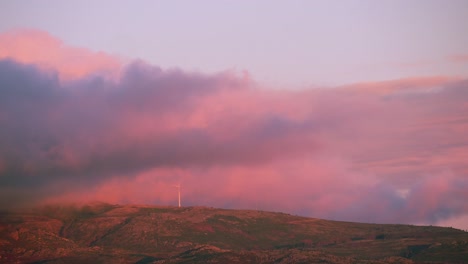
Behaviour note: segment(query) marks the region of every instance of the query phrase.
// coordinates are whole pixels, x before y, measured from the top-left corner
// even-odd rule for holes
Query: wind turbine
[[[176,185],[173,186],[177,188],[178,188],[178,207],[181,207],[181,199],[180,188],[180,184]]]

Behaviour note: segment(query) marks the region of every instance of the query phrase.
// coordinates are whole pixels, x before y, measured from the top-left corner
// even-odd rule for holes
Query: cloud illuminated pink
[[[182,184],[184,204],[283,211],[318,217],[346,220],[385,222],[432,223],[468,214],[468,207],[458,201],[467,200],[468,116],[468,81],[449,77],[412,78],[384,82],[355,84],[333,88],[319,88],[297,91],[271,90],[254,83],[250,77],[230,71],[213,74],[192,73],[177,69],[165,70],[140,61],[121,66],[116,58],[91,52],[68,47],[44,33],[24,32],[0,36],[0,43],[18,43],[19,50],[11,46],[1,56],[10,58],[0,61],[0,192],[4,207],[15,199],[24,203],[35,201],[85,201],[98,200],[116,203],[142,203],[175,204],[173,184]],[[28,53],[33,46],[35,51],[43,50],[51,56],[38,57]],[[49,74],[52,69],[69,79],[64,83]],[[72,56],[81,56],[80,64],[66,63]],[[109,79],[107,74],[118,70],[117,78]]]
[[[60,79],[65,80],[82,78],[90,74],[106,75],[108,77],[115,78],[119,72],[122,63],[120,59],[109,55],[103,52],[92,52],[86,49],[82,48],[69,47],[60,40],[56,39],[46,32],[32,29],[30,30],[16,30],[0,34],[0,59],[11,58],[18,62],[35,64],[46,70],[53,70],[58,72]]]
[[[468,63],[468,54],[456,54],[449,56],[449,60],[456,63]]]

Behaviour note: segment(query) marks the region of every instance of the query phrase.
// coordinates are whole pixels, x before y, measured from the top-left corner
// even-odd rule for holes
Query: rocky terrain
[[[71,205],[57,205],[19,211],[1,212],[0,217],[0,263],[464,263],[468,262],[468,233],[461,230],[431,226],[369,224],[333,221],[302,217],[279,213],[244,210],[230,210],[200,207],[163,207],[128,205],[123,206],[97,203],[83,206]]]

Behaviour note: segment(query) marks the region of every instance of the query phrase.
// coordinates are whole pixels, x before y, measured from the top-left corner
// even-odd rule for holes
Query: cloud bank
[[[192,73],[177,69],[166,70],[138,61],[125,64],[110,55],[69,47],[44,32],[22,31],[0,35],[0,197],[3,208],[40,202],[81,201],[97,200],[115,203],[137,203],[175,205],[177,197],[174,184],[182,184],[182,204],[281,211],[315,217],[368,222],[403,223],[436,223],[462,217],[468,213],[468,143],[468,81],[444,77],[416,78],[383,82],[356,84],[332,88],[297,90],[273,90],[256,84],[248,76],[229,71],[213,74]]]

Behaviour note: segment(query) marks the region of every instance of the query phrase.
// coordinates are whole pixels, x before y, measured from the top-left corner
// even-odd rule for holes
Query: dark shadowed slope
[[[51,206],[20,212],[3,212],[0,218],[0,262],[5,263],[25,262],[50,263],[207,263],[375,263],[458,263],[468,260],[468,233],[457,229],[427,226],[368,224],[332,221],[294,216],[288,214],[245,210],[229,210],[199,207],[187,207],[181,208],[167,207],[97,204],[82,206]]]

